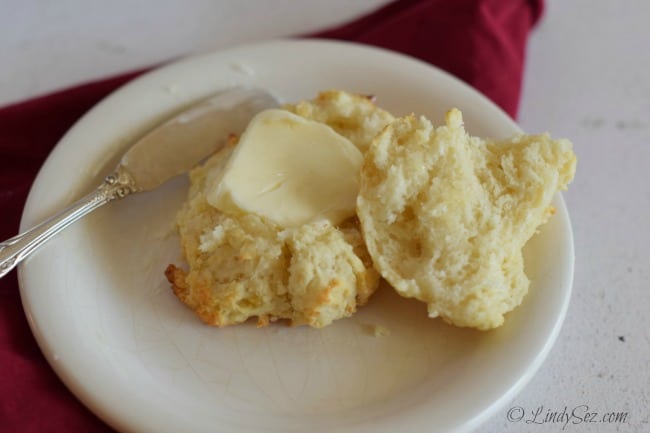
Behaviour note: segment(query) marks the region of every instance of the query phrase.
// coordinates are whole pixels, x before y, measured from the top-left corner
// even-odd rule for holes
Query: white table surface
[[[547,131],[572,139],[579,159],[577,175],[565,197],[571,214],[576,246],[576,269],[573,297],[560,337],[536,376],[514,400],[479,428],[477,432],[561,432],[563,424],[511,422],[507,416],[523,409],[527,420],[539,409],[538,422],[549,411],[605,412],[627,412],[626,423],[567,424],[565,431],[588,432],[650,432],[650,174],[650,26],[650,0],[548,0],[546,15],[530,40],[519,122],[529,132]],[[86,80],[102,77],[193,52],[209,51],[249,41],[310,31],[336,23],[384,4],[386,0],[331,0],[327,2],[291,0],[191,0],[187,1],[119,0],[108,2],[73,0],[0,0],[0,106]]]

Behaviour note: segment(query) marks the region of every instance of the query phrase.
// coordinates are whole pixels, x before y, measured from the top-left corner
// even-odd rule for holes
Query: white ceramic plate
[[[424,304],[400,298],[384,288],[355,316],[321,330],[273,325],[260,330],[248,325],[219,329],[205,326],[173,296],[162,273],[168,263],[180,261],[172,220],[186,192],[187,181],[180,177],[154,192],[138,195],[105,207],[61,234],[20,268],[21,293],[30,324],[43,352],[61,379],[89,408],[118,430],[133,432],[319,432],[323,431],[389,433],[412,431],[469,432],[515,395],[537,370],[557,335],[569,301],[573,269],[573,244],[569,219],[561,196],[555,199],[557,214],[527,246],[525,260],[532,287],[523,305],[508,316],[506,326],[488,333],[455,328],[427,318]],[[30,193],[22,223],[23,230],[98,184],[129,142],[161,119],[189,102],[233,84],[251,84],[266,88],[287,101],[311,98],[321,89],[336,88],[376,95],[380,105],[397,114],[417,112],[441,123],[444,112],[453,105],[463,110],[470,133],[502,138],[519,130],[502,111],[469,87],[439,70],[401,55],[357,45],[309,40],[268,42],[187,59],[145,75],[112,94],[81,119],[60,142],[43,167]],[[375,324],[390,329],[390,336],[374,337],[371,330]]]

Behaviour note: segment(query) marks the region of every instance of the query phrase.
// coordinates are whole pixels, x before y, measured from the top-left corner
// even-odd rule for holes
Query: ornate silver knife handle
[[[121,165],[112,174],[106,177],[104,181],[97,189],[69,206],[65,209],[36,226],[12,238],[0,243],[0,278],[7,274],[19,263],[26,258],[39,247],[68,226],[96,209],[109,202],[120,199],[138,191],[133,178]]]

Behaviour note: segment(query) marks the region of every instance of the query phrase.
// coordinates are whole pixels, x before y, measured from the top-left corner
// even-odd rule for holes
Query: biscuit
[[[230,215],[217,210],[207,202],[206,193],[225,166],[234,147],[233,143],[190,172],[191,183],[188,198],[176,218],[184,256],[188,266],[186,270],[171,263],[165,273],[176,296],[189,307],[206,323],[217,326],[234,325],[256,316],[259,327],[278,319],[288,319],[292,325],[307,325],[319,328],[350,315],[366,302],[378,286],[379,275],[373,266],[361,235],[358,220],[354,217],[335,227],[325,221],[317,221],[294,228],[285,229],[254,214]],[[368,146],[371,133],[364,128],[384,128],[381,122],[392,120],[391,115],[378,109],[366,98],[341,92],[325,92],[313,102],[300,103],[290,108],[299,114],[328,124],[359,147]]]
[[[223,326],[240,323],[256,316],[261,327],[277,319],[289,319],[293,325],[306,324],[315,327],[323,327],[337,319],[351,315],[359,305],[364,304],[377,287],[379,277],[372,267],[355,220],[346,221],[339,229],[324,221],[307,224],[294,229],[284,229],[253,214],[233,216],[221,212],[207,203],[205,196],[206,180],[223,166],[233,148],[227,148],[212,157],[204,165],[192,170],[189,199],[178,214],[177,220],[184,256],[189,266],[188,271],[171,264],[165,272],[176,296],[208,324]]]
[[[503,141],[483,141],[466,133],[460,111],[453,109],[446,114],[446,125],[436,128],[424,117],[406,116],[395,121],[376,137],[365,156],[361,172],[357,211],[365,241],[375,266],[384,278],[404,297],[415,298],[427,304],[429,316],[442,318],[450,324],[484,330],[501,326],[505,314],[520,304],[530,285],[524,271],[522,247],[553,212],[551,201],[556,192],[565,188],[574,176],[576,160],[569,140],[553,140],[547,135],[522,135]]]

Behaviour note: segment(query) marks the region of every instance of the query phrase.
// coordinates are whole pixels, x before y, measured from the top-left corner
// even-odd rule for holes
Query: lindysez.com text
[[[506,413],[506,419],[512,423],[522,423],[530,425],[536,425],[549,424],[557,427],[562,426],[563,431],[569,426],[583,424],[624,424],[629,421],[627,412],[603,411],[598,411],[591,408],[585,404],[572,407],[566,406],[559,408],[552,408],[541,405],[531,409],[527,409],[520,406],[514,406],[508,409]]]

